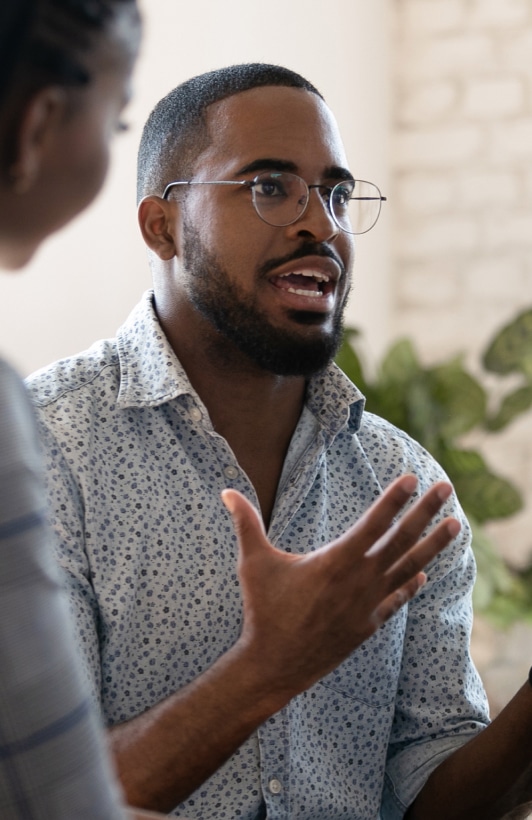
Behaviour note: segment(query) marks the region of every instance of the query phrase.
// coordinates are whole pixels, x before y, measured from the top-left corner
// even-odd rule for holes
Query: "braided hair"
[[[117,15],[127,8],[132,14],[132,21],[140,19],[136,0],[0,0],[0,118],[3,114],[3,132],[0,144],[0,173],[5,173],[16,150],[17,129],[26,101],[41,89],[51,85],[67,87],[81,87],[89,85],[92,79],[87,58],[99,37],[104,34]]]
[[[136,8],[136,0],[0,0],[0,105],[9,92],[15,77],[21,77],[30,93],[50,83],[65,85],[87,85],[91,78],[83,59],[83,53],[90,49],[94,36],[103,31],[115,14],[127,3]]]

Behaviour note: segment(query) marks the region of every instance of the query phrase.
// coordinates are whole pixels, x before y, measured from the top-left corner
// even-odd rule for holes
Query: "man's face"
[[[307,210],[297,222],[285,227],[272,227],[261,220],[254,209],[250,190],[243,186],[212,186],[189,187],[182,207],[182,282],[185,296],[205,329],[205,322],[214,330],[207,341],[219,356],[230,360],[235,350],[261,369],[281,375],[307,376],[323,368],[332,359],[340,342],[343,310],[348,293],[354,249],[353,237],[339,231],[318,189],[312,189]],[[237,94],[211,107],[207,118],[213,141],[198,159],[193,180],[250,180],[264,170],[289,171],[302,177],[309,185],[320,183],[331,187],[348,174],[344,151],[334,119],[325,104],[313,93],[284,87],[264,87]]]

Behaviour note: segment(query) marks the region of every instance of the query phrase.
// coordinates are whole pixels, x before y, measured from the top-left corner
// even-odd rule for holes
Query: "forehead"
[[[315,94],[302,89],[272,86],[267,86],[241,92],[210,106],[207,115],[207,124],[210,135],[210,144],[198,159],[196,169],[201,172],[225,166],[232,170],[250,163],[259,158],[276,158],[292,162],[303,173],[318,173],[331,166],[347,166],[345,152],[334,116],[323,100]]]

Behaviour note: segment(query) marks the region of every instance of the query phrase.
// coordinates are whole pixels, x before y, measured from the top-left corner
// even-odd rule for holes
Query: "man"
[[[506,716],[489,727],[485,697],[468,652],[474,570],[466,523],[454,498],[444,509],[461,521],[437,513],[451,492],[441,471],[424,450],[386,422],[363,412],[363,397],[331,363],[340,339],[343,310],[350,286],[355,234],[367,231],[377,220],[382,197],[375,186],[353,180],[333,116],[312,84],[287,69],[256,64],[225,69],[190,80],[159,103],[146,124],[139,156],[139,222],[149,250],[154,286],[113,339],[39,373],[29,381],[46,444],[53,519],[89,678],[105,717],[122,781],[130,802],[196,818],[391,818],[491,817],[497,800],[526,766],[525,742],[532,735],[532,688],[526,683]],[[238,531],[240,550],[219,494],[227,487],[224,498]],[[438,554],[422,590],[421,568]],[[409,509],[396,527],[389,526],[405,502]],[[436,522],[430,534],[416,543],[433,516]],[[414,504],[414,474],[423,497]],[[509,761],[503,767],[493,748]]]

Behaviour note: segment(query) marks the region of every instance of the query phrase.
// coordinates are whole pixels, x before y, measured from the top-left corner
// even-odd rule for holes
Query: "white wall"
[[[392,242],[393,273],[393,336],[410,336],[423,360],[434,365],[462,352],[473,372],[481,374],[480,355],[495,331],[532,303],[532,0],[398,0],[392,75],[394,79],[392,187],[395,206],[395,236]],[[527,413],[497,435],[478,432],[465,445],[478,447],[492,469],[516,483],[525,498],[525,508],[517,515],[491,523],[488,530],[506,559],[523,568],[532,562],[532,413]],[[473,651],[488,692],[495,715],[525,678],[529,667],[532,626],[524,623],[496,636],[490,623],[476,617]],[[506,394],[513,382],[483,375],[492,395],[498,389]]]
[[[66,230],[50,240],[23,274],[5,274],[0,277],[0,348],[25,374],[63,355],[77,352],[98,338],[112,335],[150,282],[144,248],[137,229],[135,201],[135,165],[136,151],[143,122],[156,101],[181,81],[197,73],[228,64],[247,61],[265,61],[283,64],[307,76],[323,93],[338,119],[354,174],[374,181],[387,194],[389,115],[389,0],[237,0],[197,0],[187,3],[176,0],[141,0],[146,25],[142,53],[135,75],[135,99],[125,116],[132,126],[129,133],[116,139],[112,172],[96,203]],[[388,340],[389,285],[388,203],[375,231],[359,239],[355,289],[349,310],[349,322],[363,328],[368,350],[379,352]]]

